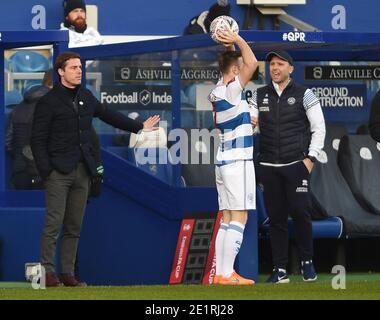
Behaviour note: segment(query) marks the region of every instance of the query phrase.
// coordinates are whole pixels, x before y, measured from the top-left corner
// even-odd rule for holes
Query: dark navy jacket
[[[46,94],[50,90],[46,87],[41,85],[32,88],[25,93],[23,101],[15,107],[11,114],[6,136],[6,144],[7,150],[11,153],[13,160],[12,166],[14,174],[21,172],[29,174],[31,176],[38,176],[38,172],[33,157],[30,146],[30,142],[32,129],[33,117],[35,106],[39,99]]]
[[[45,179],[53,169],[65,174],[69,173],[75,169],[81,160],[86,164],[90,174],[93,176],[97,176],[96,167],[95,154],[96,152],[91,141],[91,129],[93,116],[98,117],[105,122],[120,129],[136,133],[144,127],[142,123],[131,119],[118,112],[108,109],[106,105],[100,103],[92,94],[89,90],[80,87],[77,94],[77,111],[74,107],[72,98],[61,84],[58,84],[42,98],[38,102],[35,109],[31,143],[32,150],[40,175]]]
[[[279,97],[272,83],[257,90],[257,104],[259,112],[260,140],[259,161],[277,164],[282,164],[304,159],[307,155],[311,139],[310,124],[303,104],[303,100],[306,88],[297,84],[292,79]]]

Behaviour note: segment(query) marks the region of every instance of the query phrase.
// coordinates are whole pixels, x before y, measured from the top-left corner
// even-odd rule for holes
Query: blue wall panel
[[[0,208],[0,281],[25,281],[25,275],[24,264],[30,262],[39,262],[40,242],[44,220],[45,208],[20,208]]]
[[[333,7],[339,5],[344,7],[346,12],[346,29],[340,31],[361,32],[375,32],[379,29],[380,23],[379,17],[380,15],[380,8],[378,0],[360,0],[362,1],[352,0],[341,1],[333,0],[306,0],[307,4],[303,6],[289,6],[286,10],[288,13],[324,31],[339,31],[332,27],[332,20],[337,14],[332,12]]]
[[[137,284],[167,284],[170,274],[181,220],[168,220],[136,203],[109,187],[105,187],[101,197],[90,202],[84,221],[79,254],[79,272],[84,280],[91,284],[114,285]]]
[[[216,1],[212,0],[195,1],[191,0],[168,0],[164,1],[144,0],[127,1],[119,0],[108,1],[100,0],[87,0],[86,4],[94,4],[98,6],[99,12],[98,24],[100,33],[106,35],[119,35],[123,34],[134,35],[173,35],[182,34],[184,28],[192,17],[209,8]],[[290,14],[324,31],[334,31],[331,22],[336,14],[332,13],[332,8],[337,5],[343,5],[346,11],[346,31],[357,32],[368,32],[378,30],[380,25],[380,7],[377,0],[347,1],[325,0],[307,0],[307,4],[299,6],[290,6],[285,10]],[[62,0],[14,0],[12,1],[3,1],[0,5],[0,30],[33,30],[32,24],[41,23],[41,19],[46,21],[46,29],[57,29],[63,18]],[[237,6],[235,0],[230,0],[232,7],[232,14],[242,25],[246,6]],[[38,9],[38,18],[33,18],[37,15],[36,11],[32,12],[33,8]],[[287,25],[281,24],[285,29],[289,29]],[[266,23],[266,27],[270,28],[271,24]],[[41,13],[41,7],[45,12]]]

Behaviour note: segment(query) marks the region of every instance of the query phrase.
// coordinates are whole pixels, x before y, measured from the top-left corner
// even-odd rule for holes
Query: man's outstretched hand
[[[143,130],[145,131],[149,131],[156,130],[159,128],[157,127],[153,127],[160,121],[160,117],[159,115],[155,115],[148,118],[148,119],[143,122]]]

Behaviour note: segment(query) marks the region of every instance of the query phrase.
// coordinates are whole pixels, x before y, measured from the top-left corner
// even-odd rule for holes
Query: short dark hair
[[[81,59],[80,55],[77,53],[68,51],[61,54],[57,57],[55,61],[54,68],[55,72],[58,72],[58,69],[64,69],[65,66],[67,61],[71,59]]]
[[[220,70],[222,73],[226,73],[232,64],[237,63],[238,59],[242,56],[240,51],[226,51],[219,55],[219,66]]]

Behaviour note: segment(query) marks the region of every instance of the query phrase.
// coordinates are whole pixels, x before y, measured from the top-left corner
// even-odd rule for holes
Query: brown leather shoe
[[[57,276],[54,272],[47,272],[45,278],[45,283],[46,287],[58,287],[62,286],[62,284]]]
[[[84,282],[82,282],[78,281],[72,274],[65,273],[67,274],[62,274],[60,278],[61,278],[61,280],[64,285],[64,286],[75,287],[85,287],[88,285]]]

